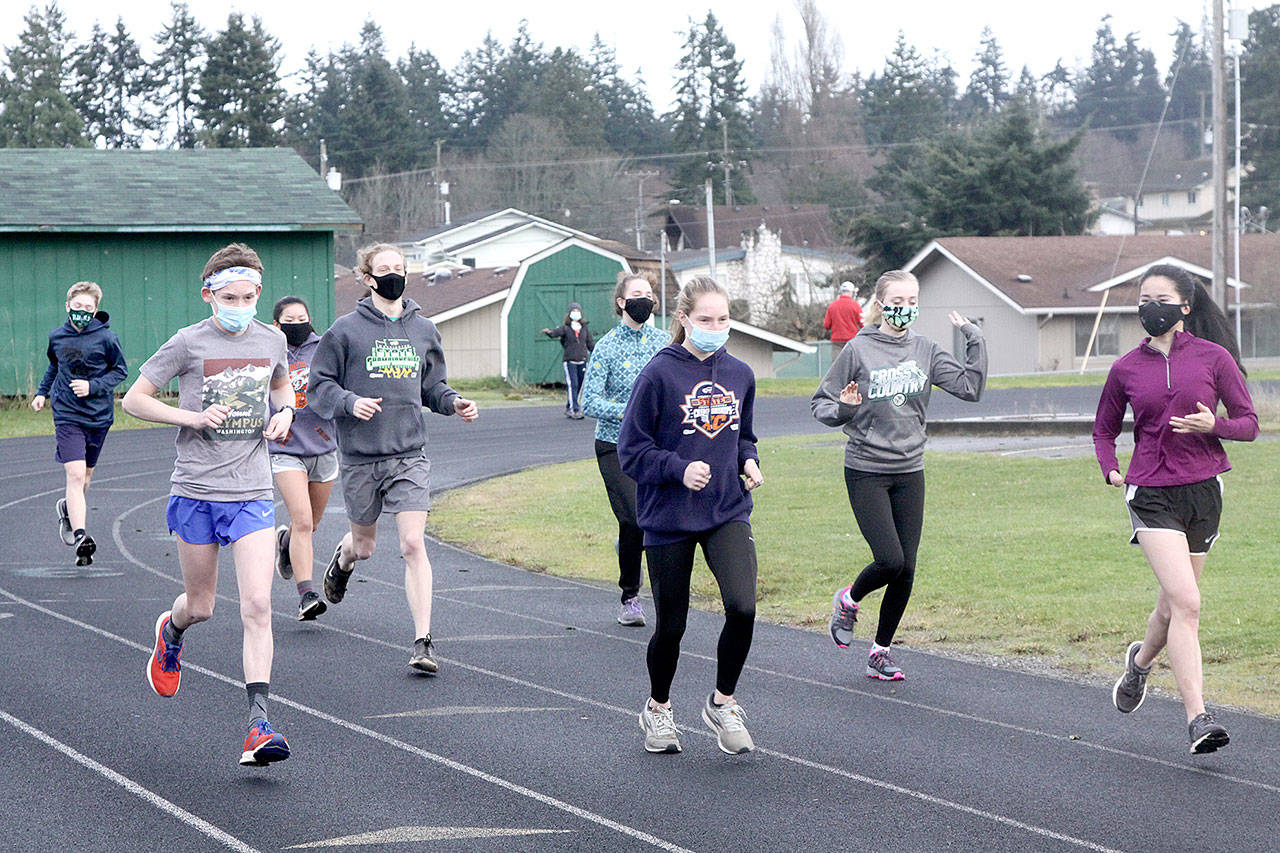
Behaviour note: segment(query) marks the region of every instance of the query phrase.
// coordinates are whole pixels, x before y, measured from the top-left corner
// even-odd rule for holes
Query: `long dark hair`
[[[278,323],[281,315],[286,307],[292,304],[300,304],[307,312],[309,318],[311,316],[309,307],[303,297],[290,295],[277,300],[273,308],[273,320]]]
[[[1182,267],[1170,264],[1157,264],[1144,271],[1138,283],[1139,288],[1148,278],[1161,277],[1173,281],[1177,293],[1190,307],[1190,313],[1184,316],[1184,329],[1197,337],[1214,342],[1227,349],[1237,364],[1243,376],[1247,374],[1242,362],[1234,331],[1225,313],[1214,301],[1201,282]]]

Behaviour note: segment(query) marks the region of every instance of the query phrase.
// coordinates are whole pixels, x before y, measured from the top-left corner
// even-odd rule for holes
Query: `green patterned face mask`
[[[84,330],[94,318],[96,312],[71,309],[68,312],[70,322],[78,329]]]

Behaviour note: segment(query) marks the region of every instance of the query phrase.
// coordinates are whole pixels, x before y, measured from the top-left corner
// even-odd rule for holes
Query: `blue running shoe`
[[[258,719],[250,726],[239,763],[243,766],[265,766],[273,762],[284,760],[290,757],[290,748],[284,736],[274,731],[266,719]]]

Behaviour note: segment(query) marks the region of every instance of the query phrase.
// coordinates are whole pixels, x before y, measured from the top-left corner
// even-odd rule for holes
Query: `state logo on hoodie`
[[[682,424],[689,425],[693,428],[684,430],[684,435],[693,434],[695,430],[704,434],[709,438],[715,438],[726,426],[736,430],[739,417],[738,400],[735,393],[709,380],[702,380],[696,384],[690,393],[684,396],[686,401],[681,407],[685,414]]]

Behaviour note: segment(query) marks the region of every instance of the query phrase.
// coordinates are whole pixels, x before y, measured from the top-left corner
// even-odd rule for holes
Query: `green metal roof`
[[[93,232],[355,230],[362,227],[360,218],[295,151],[286,148],[234,149],[132,150],[61,149],[0,149],[0,231]]]

